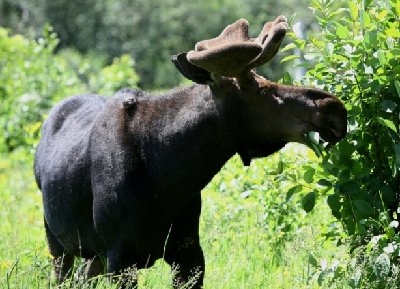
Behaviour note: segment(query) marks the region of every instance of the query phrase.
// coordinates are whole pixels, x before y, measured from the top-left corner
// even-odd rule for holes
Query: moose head
[[[287,21],[284,16],[279,16],[273,21],[265,24],[258,38],[250,38],[248,32],[248,20],[241,19],[226,27],[218,37],[196,43],[195,50],[173,56],[172,60],[180,72],[187,78],[197,83],[209,85],[216,102],[221,104],[221,110],[236,108],[236,113],[227,113],[235,125],[240,145],[238,152],[247,165],[252,158],[265,156],[279,149],[290,141],[305,143],[305,135],[311,131],[317,131],[326,142],[335,143],[345,136],[347,128],[346,123],[347,113],[345,107],[338,98],[320,89],[283,85],[272,82],[257,74],[255,68],[268,62],[277,52],[288,28]]]

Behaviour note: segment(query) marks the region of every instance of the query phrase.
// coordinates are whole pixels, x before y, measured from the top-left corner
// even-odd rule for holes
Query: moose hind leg
[[[54,257],[53,262],[54,270],[57,281],[59,283],[63,282],[72,272],[72,268],[74,264],[74,256],[65,252],[63,247],[52,233],[49,228],[47,224],[46,220],[44,221],[46,234],[50,253]]]
[[[175,288],[180,288],[184,283],[187,287],[184,288],[198,289],[202,288],[205,268],[205,264],[203,252],[199,240],[199,235],[198,231],[199,227],[199,219],[201,208],[201,198],[199,193],[180,213],[172,225],[170,233],[167,242],[165,254],[164,258],[166,262],[176,269],[176,273],[174,277],[173,284]]]
[[[87,265],[84,273],[85,275],[85,279],[88,280],[104,273],[105,265],[104,261],[102,256],[98,256],[98,255],[94,257],[95,258],[85,260]]]

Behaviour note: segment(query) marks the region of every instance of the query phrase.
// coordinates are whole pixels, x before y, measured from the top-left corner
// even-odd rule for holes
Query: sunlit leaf
[[[301,185],[297,185],[289,189],[286,195],[286,201],[289,201],[294,194],[301,191],[302,187]]]
[[[292,60],[297,59],[301,56],[297,55],[290,55],[285,57],[281,60],[281,64],[282,63]]]
[[[390,36],[388,37],[399,38],[400,36],[400,30],[395,28],[390,28],[385,30],[386,35]]]
[[[357,20],[358,16],[358,8],[356,3],[354,2],[356,1],[350,1],[348,2],[350,13],[350,14],[353,20]]]
[[[377,32],[373,31],[369,32],[368,31],[365,35],[363,42],[367,47],[373,46],[377,46],[378,45],[378,41]]]
[[[347,27],[339,23],[336,23],[337,27],[336,26],[336,30],[335,32],[339,38],[344,39],[348,38],[349,36],[349,31]]]
[[[306,172],[305,171],[303,178],[304,176],[304,180],[308,183],[312,183],[314,178],[315,173],[315,169],[313,168],[308,169]]]
[[[379,61],[380,65],[382,65],[382,66],[386,64],[386,59],[385,52],[383,50],[379,50],[378,49],[377,54]]]
[[[368,13],[369,12],[363,11],[362,10],[360,20],[361,24],[364,29],[369,28],[371,25],[371,19]]]
[[[394,81],[397,93],[400,98],[400,81],[396,80]]]
[[[377,117],[378,122],[384,126],[385,126],[394,131],[395,132],[397,132],[398,128],[397,129],[395,125],[392,120],[381,118],[383,117]]]
[[[298,47],[293,43],[291,43],[287,45],[281,49],[281,52],[287,51]]]

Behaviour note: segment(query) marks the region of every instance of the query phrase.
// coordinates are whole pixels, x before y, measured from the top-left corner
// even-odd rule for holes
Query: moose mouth
[[[326,142],[331,143],[329,144],[334,144],[338,142],[342,139],[343,139],[346,133],[346,132],[343,133],[333,128],[329,128],[328,130],[324,129],[326,130],[317,127],[316,131],[315,132],[319,134],[321,139]]]
[[[318,134],[320,139],[331,144],[334,144],[338,142],[343,139],[346,135],[347,131],[347,125],[343,125],[341,121],[330,121],[328,122],[329,124],[325,126],[319,126],[316,124],[312,122],[303,120],[306,125],[305,124],[305,129],[303,133],[303,135],[315,134],[316,133]]]
[[[311,130],[305,133],[304,134],[304,142],[302,142],[315,152],[318,157],[322,156],[324,150],[328,149],[343,138],[344,136],[343,134],[337,131],[333,130],[325,131]]]
[[[323,155],[323,151],[332,145],[333,145],[333,143],[327,142],[322,138],[318,132],[314,131],[310,131],[304,134],[304,142],[302,142],[315,152],[315,154],[319,157]]]
[[[319,127],[313,123],[307,122],[308,129],[303,133],[303,141],[302,143],[306,145],[314,151],[318,155],[316,156],[321,156],[323,151],[341,140],[345,137],[346,133],[346,129],[337,129],[333,126],[326,128]]]

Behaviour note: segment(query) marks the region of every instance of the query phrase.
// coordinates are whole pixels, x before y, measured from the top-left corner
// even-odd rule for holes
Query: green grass
[[[232,159],[203,191],[203,209],[201,221],[201,240],[206,260],[205,288],[231,289],[274,288],[328,288],[318,286],[316,271],[316,267],[310,264],[310,255],[320,262],[332,263],[337,259],[346,257],[344,248],[337,248],[333,242],[324,240],[322,234],[333,220],[328,208],[323,202],[319,202],[313,212],[307,215],[301,208],[300,195],[286,201],[286,190],[294,184],[282,177],[287,173],[296,174],[293,167],[302,166],[310,166],[315,159],[310,152],[301,147],[294,146],[282,153],[260,160],[254,161],[250,167],[243,167],[238,156]],[[56,288],[52,274],[51,263],[44,235],[41,196],[33,180],[31,157],[21,151],[0,158],[0,288]],[[139,272],[139,288],[170,288],[171,271],[168,265],[160,260],[151,268]],[[76,277],[72,282],[72,288],[116,288],[115,284],[110,284],[107,278],[98,278],[97,283],[91,285]],[[284,172],[276,173],[277,167],[283,159]],[[82,264],[77,262],[77,272]]]

